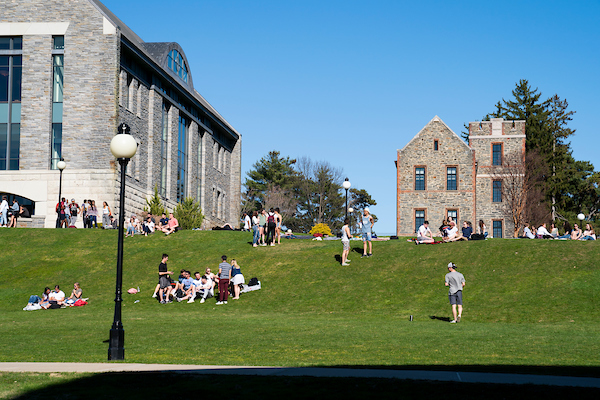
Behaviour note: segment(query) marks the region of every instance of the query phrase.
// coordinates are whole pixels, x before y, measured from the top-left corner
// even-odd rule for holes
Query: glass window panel
[[[0,123],[8,123],[8,103],[0,103]]]
[[[64,36],[54,36],[53,39],[53,49],[59,50],[64,49]]]
[[[12,101],[21,101],[21,95],[22,73],[22,66],[13,64],[12,79]],[[22,58],[20,57],[13,57],[14,60]]]
[[[493,181],[493,202],[502,202],[502,194],[501,196],[502,188],[502,182],[500,181]]]
[[[20,133],[20,124],[14,123],[12,124],[11,125],[11,142],[10,155],[11,159],[18,159],[19,157]]]
[[[456,190],[457,186],[456,167],[448,167],[447,170],[447,190]]]
[[[56,164],[60,159],[62,155],[62,123],[53,123],[52,126],[52,169],[56,169]]]
[[[425,168],[415,168],[415,190],[425,190]]]
[[[63,103],[53,103],[52,112],[52,122],[55,123],[62,123],[63,109]]]
[[[53,93],[53,102],[57,103],[58,102],[63,102],[63,88],[64,84],[63,67],[61,66],[55,66],[54,69]],[[55,56],[55,60],[58,57],[62,58],[62,56]],[[62,63],[58,65],[62,65]]]
[[[423,210],[416,210],[415,213],[415,232],[417,232],[420,226],[424,224],[425,218],[425,211]]]
[[[9,37],[0,37],[0,50],[6,50],[10,49],[10,42],[11,38]]]
[[[501,165],[502,163],[502,145],[500,144],[493,144],[493,160],[492,164],[495,165]]]
[[[503,228],[502,230],[502,221],[493,221],[493,237],[496,238],[500,238],[504,237],[502,235]]]
[[[14,123],[20,123],[21,121],[21,103],[12,103],[11,118],[11,122]]]
[[[6,168],[6,163],[7,141],[7,134],[8,124],[4,123],[0,125],[0,158],[4,163],[4,167],[0,167],[0,170],[5,170]]]
[[[0,102],[8,102],[9,73],[9,69],[8,65],[2,64],[4,60],[2,59],[6,59],[7,63],[8,64],[8,57],[4,57],[0,56]]]
[[[448,220],[450,218],[457,223],[458,223],[458,211],[456,210],[448,210],[447,212],[447,216]]]
[[[16,37],[14,38],[13,39],[13,49],[16,50],[22,50],[22,38],[20,37]]]

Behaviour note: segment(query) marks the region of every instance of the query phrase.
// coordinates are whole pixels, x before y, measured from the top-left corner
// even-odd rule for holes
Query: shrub
[[[309,233],[312,235],[319,233],[324,235],[333,236],[333,235],[328,225],[323,223],[319,223],[312,228]]]
[[[180,229],[187,229],[200,228],[204,219],[199,203],[195,201],[192,197],[187,197],[180,203],[176,206],[173,212],[179,223]]]
[[[147,213],[149,212],[156,216],[160,217],[162,213],[166,213],[166,209],[163,204],[159,195],[158,190],[156,185],[154,188],[154,195],[149,199],[151,200],[146,199],[147,206],[144,207],[143,211]]]

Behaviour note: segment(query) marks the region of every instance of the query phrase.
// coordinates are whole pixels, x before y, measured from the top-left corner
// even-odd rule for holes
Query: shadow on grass
[[[448,322],[450,321],[450,318],[448,317],[443,317],[433,316],[428,317],[433,320],[438,320]]]
[[[334,398],[346,399],[351,398],[371,398],[375,392],[378,398],[390,399],[405,398],[445,398],[450,393],[460,393],[462,398],[489,399],[500,399],[559,398],[563,396],[576,396],[580,399],[597,399],[600,393],[600,388],[563,387],[526,384],[522,385],[506,384],[471,383],[377,378],[356,378],[288,376],[233,375],[231,370],[221,369],[209,374],[198,372],[131,372],[98,374],[73,379],[73,375],[65,374],[52,384],[43,379],[49,374],[30,374],[39,382],[26,392],[9,388],[17,399],[126,399],[131,400],[160,398],[166,393],[178,393],[195,388],[201,388],[203,393],[214,395],[227,388],[228,397],[241,397],[255,399],[269,399],[273,398],[300,399],[321,397],[325,394],[332,394]],[[373,369],[392,369],[445,370],[444,367],[418,366],[367,366]],[[549,368],[527,367],[510,368],[512,373],[519,370],[530,372],[548,372]],[[474,369],[481,372],[482,366],[452,366],[446,370],[462,371]],[[599,368],[588,368],[587,373],[597,376]],[[14,374],[15,383],[19,375],[21,381],[27,379],[27,374]],[[482,369],[494,371],[494,365]],[[506,372],[507,366],[497,366]],[[352,368],[366,368],[363,366],[352,366]],[[574,368],[581,372],[583,368]],[[57,374],[52,374],[55,379]]]

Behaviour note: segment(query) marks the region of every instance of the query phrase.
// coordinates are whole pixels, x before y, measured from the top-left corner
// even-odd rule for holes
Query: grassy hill
[[[265,365],[361,365],[401,367],[425,367],[458,366],[507,370],[539,368],[558,369],[565,374],[565,367],[590,367],[595,374],[600,363],[596,356],[600,347],[599,303],[600,275],[600,243],[594,242],[527,240],[493,240],[416,246],[403,240],[374,243],[374,257],[361,259],[362,242],[352,241],[351,267],[339,266],[340,241],[284,240],[280,246],[252,248],[250,233],[219,231],[183,231],[174,235],[125,238],[124,289],[140,286],[141,294],[124,294],[123,313],[127,362]],[[0,328],[5,339],[0,344],[0,361],[105,361],[114,307],[117,232],[96,230],[1,229],[0,239],[3,243]],[[264,287],[224,306],[215,306],[215,301],[161,305],[150,297],[157,282],[157,269],[162,252],[169,253],[169,270],[203,271],[207,266],[216,269],[222,253],[238,260],[246,279],[257,276]],[[59,284],[67,294],[78,280],[91,303],[85,307],[29,312],[22,311],[30,294],[41,294],[43,287]],[[464,321],[456,325],[447,324],[450,311],[443,279],[451,260],[466,277]]]

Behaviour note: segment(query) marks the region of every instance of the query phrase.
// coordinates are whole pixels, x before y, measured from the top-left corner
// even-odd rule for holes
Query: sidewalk
[[[119,363],[51,363],[22,362],[18,363],[0,363],[0,372],[36,372],[40,373],[63,372],[95,373],[120,372],[170,371],[184,373],[242,375],[281,376],[340,377],[402,379],[444,381],[471,383],[517,384],[551,385],[556,386],[591,387],[600,388],[600,378],[514,374],[441,371],[364,369],[330,368],[318,368],[314,367],[302,368],[272,367],[209,366],[203,365],[145,364]]]

